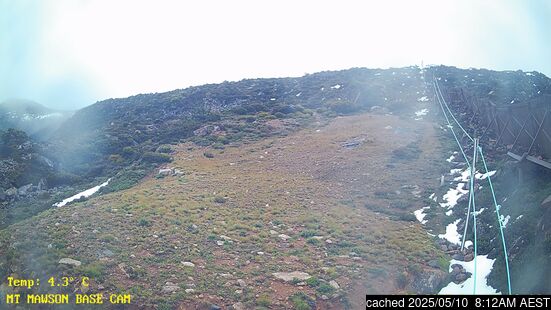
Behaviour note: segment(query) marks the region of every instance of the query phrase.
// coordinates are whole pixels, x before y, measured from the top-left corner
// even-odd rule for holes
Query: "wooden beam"
[[[518,162],[520,162],[522,160],[522,156],[520,156],[516,154],[511,152],[507,152],[507,155],[511,157],[517,161]]]
[[[527,160],[537,164],[546,168],[551,169],[551,163],[547,162],[530,155],[526,156],[526,158]]]

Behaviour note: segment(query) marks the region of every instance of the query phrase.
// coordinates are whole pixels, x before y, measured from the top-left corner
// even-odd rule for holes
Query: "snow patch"
[[[464,189],[465,184],[463,183],[458,183],[456,189],[450,188],[446,194],[444,194],[443,198],[445,202],[440,204],[441,207],[446,207],[449,209],[453,208],[457,203],[457,202],[461,197],[467,193],[468,193],[468,190]]]
[[[487,278],[491,271],[495,262],[495,259],[489,259],[487,255],[478,255],[476,258],[476,264],[477,268],[476,273],[476,294],[500,294],[496,289],[490,286],[487,282]],[[459,285],[451,282],[438,293],[441,295],[468,295],[473,294],[474,282],[474,277],[472,276]],[[457,264],[462,265],[467,272],[474,274],[475,260],[469,262],[465,262],[451,259],[449,272],[453,271],[451,265]]]
[[[429,110],[425,108],[425,109],[420,110],[415,112],[415,114],[417,117],[424,116],[428,114]]]
[[[422,223],[420,224],[425,224],[428,222],[425,220],[424,219],[426,215],[424,212],[424,210],[431,208],[428,206],[423,208],[422,208],[415,211],[414,210],[414,214],[418,221]]]
[[[97,192],[103,187],[107,186],[111,179],[108,179],[107,181],[99,185],[72,196],[63,200],[63,201],[53,204],[53,206],[58,207],[62,207],[73,201],[83,198],[86,198],[91,196]]]
[[[461,172],[461,176],[454,178],[455,181],[466,182],[468,182],[470,177],[470,168],[466,168],[465,170]]]
[[[461,236],[457,231],[457,225],[460,221],[460,218],[452,223],[448,224],[446,228],[446,233],[444,234],[439,234],[438,236],[439,238],[448,240],[451,243],[460,245],[461,241]]]
[[[482,180],[492,176],[496,173],[495,169],[494,171],[490,171],[486,173],[482,174],[483,173],[475,173],[475,177],[476,179],[480,179]]]
[[[506,228],[506,226],[508,223],[511,217],[509,216],[511,215],[507,215],[505,218],[502,214],[500,219],[502,224],[503,229],[504,228]]]

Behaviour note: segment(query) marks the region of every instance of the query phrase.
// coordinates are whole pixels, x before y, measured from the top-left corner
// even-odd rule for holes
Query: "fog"
[[[482,67],[501,70],[536,70],[551,76],[551,40],[547,31],[551,28],[551,3],[545,0],[527,1],[306,1],[198,1],[193,3],[181,1],[68,1],[64,0],[28,1],[1,0],[0,8],[0,102],[10,98],[30,99],[54,108],[76,109],[109,97],[124,97],[138,93],[159,92],[200,84],[259,77],[297,76],[323,70],[343,69],[351,67],[394,67],[418,64],[443,64],[464,67]]]

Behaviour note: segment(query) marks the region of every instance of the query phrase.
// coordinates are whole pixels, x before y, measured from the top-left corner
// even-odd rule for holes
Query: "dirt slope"
[[[37,273],[75,276],[85,274],[93,276],[89,292],[130,292],[136,306],[179,307],[183,309],[194,309],[206,304],[215,304],[225,308],[241,301],[247,309],[256,306],[278,309],[300,307],[301,301],[319,309],[362,308],[364,294],[417,292],[412,284],[426,273],[439,272],[437,268],[428,267],[428,262],[438,260],[442,255],[430,237],[410,213],[423,206],[423,199],[437,183],[437,168],[432,163],[438,155],[437,131],[432,124],[407,113],[400,117],[384,113],[367,113],[361,115],[341,117],[283,137],[228,147],[223,150],[199,148],[190,144],[179,145],[170,166],[181,171],[184,175],[151,176],[133,188],[62,208],[48,211],[3,232],[3,241],[14,243],[17,253],[26,253],[25,259],[17,263],[19,275]],[[272,272],[306,272],[313,278],[286,282],[274,277]],[[74,269],[56,264],[60,257],[69,257],[83,261],[83,266]]]

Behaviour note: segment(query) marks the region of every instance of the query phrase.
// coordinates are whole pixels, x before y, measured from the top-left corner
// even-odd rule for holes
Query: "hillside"
[[[72,115],[72,112],[55,110],[46,107],[36,102],[24,100],[11,100],[0,103],[0,130],[4,129],[13,128],[24,131],[29,135],[35,138],[42,140],[49,138],[49,133],[54,131],[66,120]]]
[[[465,285],[473,275],[464,267],[474,259],[473,247],[461,252],[454,238],[463,227],[467,204],[463,191],[466,169],[433,94],[432,76],[446,89],[464,88],[480,98],[501,105],[545,101],[551,94],[550,79],[538,73],[468,69],[440,66],[427,68],[356,69],[312,74],[300,78],[256,79],[201,86],[167,92],[104,100],[74,113],[45,141],[39,143],[14,131],[5,131],[22,138],[10,144],[1,164],[7,164],[24,145],[34,146],[18,158],[47,158],[52,165],[23,173],[28,179],[16,182],[16,177],[3,187],[17,193],[27,182],[36,187],[46,170],[51,177],[39,194],[15,195],[2,205],[3,222],[0,237],[0,277],[11,275],[42,278],[52,276],[92,277],[91,287],[82,287],[75,281],[61,291],[104,293],[132,293],[137,308],[180,309],[252,309],[361,309],[364,294],[437,293],[443,288]],[[532,166],[512,162],[501,148],[484,144],[504,215],[511,219],[505,231],[512,250],[509,255],[516,292],[548,294],[550,269],[537,267],[549,265],[550,235],[540,220],[550,218],[549,210],[539,204],[551,193],[550,174]],[[487,187],[483,185],[476,192],[484,209],[478,217],[480,254],[493,263],[482,279],[488,290],[505,292],[502,250],[497,238],[495,218]],[[54,203],[101,184],[106,185],[90,198],[85,197],[58,208],[51,208]],[[462,106],[451,106],[468,130],[481,130]],[[517,182],[518,169],[524,171],[529,182]],[[61,263],[65,257],[80,262],[74,265]],[[2,285],[0,295],[12,290]]]

